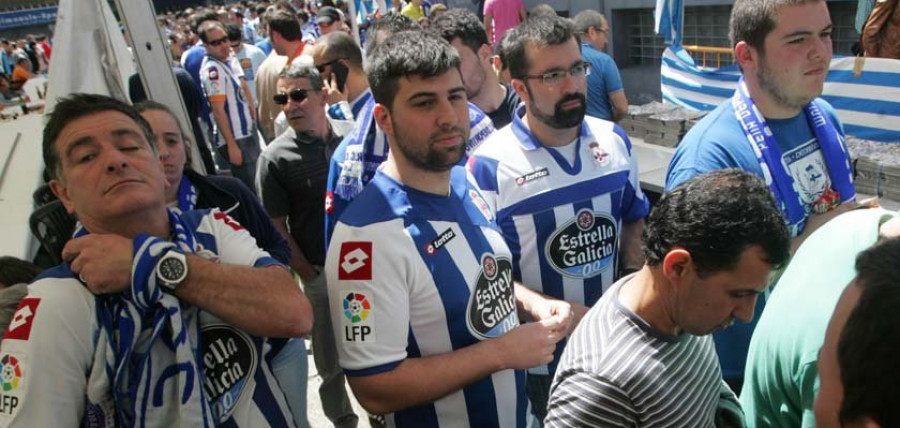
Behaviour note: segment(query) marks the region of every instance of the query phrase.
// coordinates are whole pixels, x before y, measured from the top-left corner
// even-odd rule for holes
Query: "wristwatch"
[[[188,268],[185,254],[179,250],[171,249],[156,263],[156,274],[159,284],[165,292],[174,293],[177,287],[187,276],[188,272]]]

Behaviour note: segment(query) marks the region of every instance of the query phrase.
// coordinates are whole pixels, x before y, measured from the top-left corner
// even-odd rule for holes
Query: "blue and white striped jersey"
[[[329,289],[329,301],[341,365],[348,376],[367,376],[394,370],[404,359],[445,354],[505,334],[519,324],[512,278],[511,254],[494,224],[492,214],[479,193],[467,181],[463,167],[452,169],[450,196],[440,196],[414,190],[379,172],[343,215],[335,230],[325,267]],[[524,390],[524,371],[502,370],[429,404],[405,409],[386,416],[389,427],[525,427],[527,406]]]
[[[255,131],[254,124],[246,97],[241,85],[241,81],[244,77],[244,71],[237,59],[231,56],[226,64],[208,55],[203,58],[200,71],[200,77],[204,93],[210,102],[225,101],[225,109],[231,129],[235,139],[240,139],[248,137]],[[224,140],[219,138],[219,144],[225,144]]]
[[[632,222],[647,216],[650,203],[640,189],[637,164],[631,153],[631,144],[624,131],[611,122],[586,116],[577,140],[574,166],[556,150],[544,148],[521,119],[525,109],[521,106],[511,124],[492,135],[471,156],[467,165],[471,178],[481,190],[488,204],[497,216],[497,222],[512,252],[515,278],[530,288],[556,298],[591,306],[614,281],[618,260],[619,236],[623,222]],[[560,342],[556,356],[561,354],[564,342]],[[542,369],[532,369],[536,373],[548,373]]]
[[[0,354],[14,357],[18,371],[13,389],[4,391],[8,401],[14,399],[16,407],[0,413],[0,425],[45,427],[80,426],[119,426],[113,381],[105,369],[108,336],[100,333],[98,299],[75,277],[68,265],[64,264],[45,272],[28,287],[29,295],[24,300],[15,318],[21,320],[20,326],[13,322],[11,329],[23,329],[28,331],[13,338],[8,330],[0,348]],[[204,372],[200,382],[206,402],[216,423],[224,427],[293,427],[294,423],[289,404],[279,384],[296,378],[282,370],[275,374],[270,360],[277,351],[269,339],[253,336],[194,306],[183,303],[182,312],[185,320],[199,316],[201,338],[190,338],[194,344],[202,343],[196,353],[197,364]],[[195,210],[184,213],[183,217],[197,239],[196,255],[219,263],[261,267],[280,264],[256,246],[255,239],[232,218],[217,210]],[[146,394],[152,406],[171,410],[154,414],[158,418],[143,420],[142,426],[202,426],[202,415],[179,411],[180,402],[189,391],[182,390],[183,382],[175,374],[186,370],[179,366],[173,373],[160,375],[163,380]],[[171,339],[163,338],[152,343],[146,358],[167,362],[174,358]]]

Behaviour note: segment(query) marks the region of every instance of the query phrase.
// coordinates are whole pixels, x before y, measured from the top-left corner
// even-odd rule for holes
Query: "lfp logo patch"
[[[344,317],[342,320],[345,333],[344,341],[348,342],[355,342],[370,343],[375,342],[374,319],[374,314],[372,296],[354,292],[349,292],[342,302]]]
[[[10,354],[5,354],[0,360],[0,381],[0,388],[5,392],[14,390],[18,387],[23,375],[18,359]]]
[[[343,302],[344,313],[346,318],[353,323],[364,321],[368,318],[371,307],[370,303],[363,294],[355,293],[349,293]]]

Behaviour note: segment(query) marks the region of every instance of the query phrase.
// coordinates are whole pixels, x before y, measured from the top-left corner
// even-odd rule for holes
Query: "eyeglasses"
[[[332,65],[344,58],[338,58],[333,60],[326,63],[320,65],[316,65],[315,67],[321,75],[323,73],[327,67]]]
[[[567,70],[557,70],[551,71],[538,75],[529,75],[523,76],[522,80],[529,79],[540,79],[543,84],[549,86],[555,85],[562,81],[567,75],[571,75],[574,78],[581,78],[590,75],[590,63],[584,62],[576,65]]]
[[[286,93],[282,92],[274,95],[273,98],[274,102],[278,105],[284,105],[288,103],[288,97],[292,101],[299,103],[305,100],[308,95],[308,90],[296,89]]]
[[[608,28],[604,29],[595,27],[592,28],[596,29],[594,30],[605,34],[608,34],[609,29]]]
[[[228,42],[228,40],[227,36],[226,36],[219,39],[211,40],[206,43],[209,45],[215,47],[217,47],[224,43]]]

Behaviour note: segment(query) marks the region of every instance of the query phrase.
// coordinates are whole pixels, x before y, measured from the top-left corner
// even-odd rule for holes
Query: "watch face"
[[[178,281],[185,272],[185,266],[181,260],[174,258],[168,258],[163,260],[159,267],[160,276],[167,281]]]

